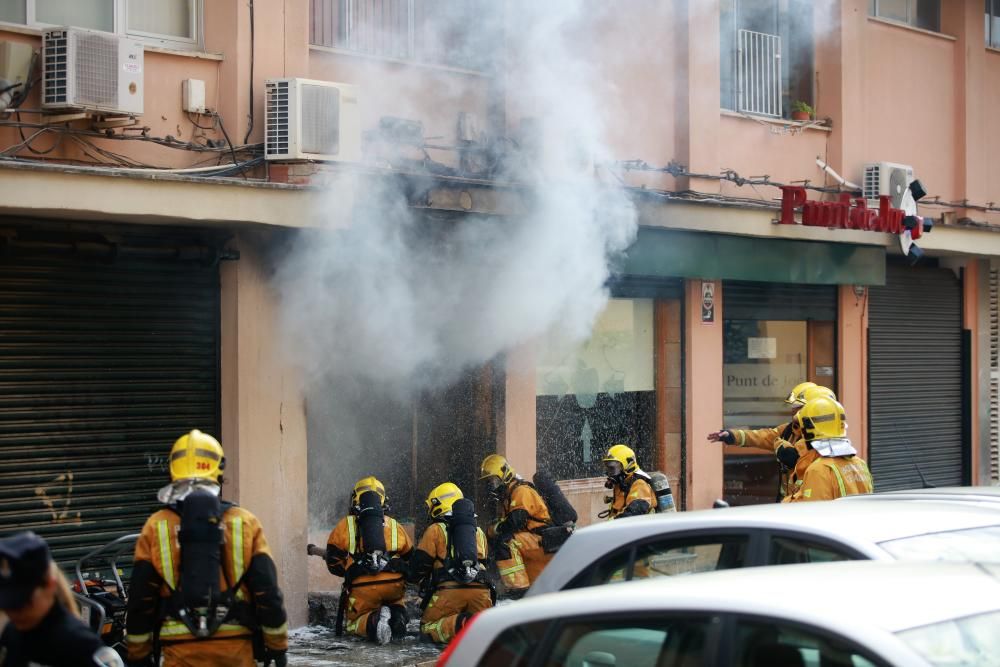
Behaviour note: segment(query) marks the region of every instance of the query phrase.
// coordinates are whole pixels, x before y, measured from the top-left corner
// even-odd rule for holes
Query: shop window
[[[603,475],[601,458],[610,445],[625,443],[636,451],[640,464],[648,469],[653,468],[656,401],[654,387],[654,302],[650,299],[612,299],[595,323],[591,338],[578,346],[550,339],[540,344],[536,374],[537,463],[539,467],[548,470],[558,479],[591,478]]]
[[[722,0],[720,11],[720,44],[721,106],[726,109],[773,117],[789,117],[795,101],[813,105],[814,40],[812,0]]]
[[[869,15],[876,16],[906,24],[919,28],[936,32],[940,31],[941,17],[941,0],[869,0]]]
[[[993,48],[1000,48],[1000,0],[985,0],[985,35],[986,45]]]
[[[452,66],[482,71],[490,68],[490,55],[496,51],[485,43],[496,39],[499,22],[490,19],[496,15],[490,0],[451,0],[447,2],[434,2],[427,0],[310,0],[310,44],[372,56]]]
[[[796,384],[808,380],[837,390],[836,365],[836,288],[821,286],[797,286],[755,283],[728,283],[724,290],[724,341],[723,394],[724,424],[726,428],[749,429],[771,428],[789,422],[791,410],[784,400]],[[772,503],[778,499],[779,473],[773,454],[762,450],[728,447],[725,456],[725,497],[735,504]]]
[[[200,46],[201,1],[196,0],[9,0],[0,4],[0,21],[43,27],[67,25],[126,35],[149,43],[178,48],[192,48]]]

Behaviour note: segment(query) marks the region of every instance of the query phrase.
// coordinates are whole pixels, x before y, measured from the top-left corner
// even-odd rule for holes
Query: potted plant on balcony
[[[792,103],[791,119],[797,121],[809,121],[815,116],[815,110],[810,105],[803,101],[799,100]]]

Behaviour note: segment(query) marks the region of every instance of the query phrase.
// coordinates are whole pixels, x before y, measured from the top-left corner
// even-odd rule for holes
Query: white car
[[[633,579],[758,566],[846,560],[944,560],[1000,563],[1000,515],[995,506],[940,501],[898,502],[859,499],[848,502],[823,502],[763,505],[644,516],[606,522],[580,529],[569,538],[528,591],[527,596]]]
[[[988,505],[992,504],[1000,508],[1000,486],[969,486],[965,487],[936,487],[924,489],[900,490],[848,496],[838,499],[838,501],[877,500],[926,500],[974,503]]]
[[[570,591],[540,597],[488,610],[475,617],[437,662],[442,667],[696,667],[869,667],[946,665],[983,666],[1000,663],[1000,571],[994,566],[957,563],[842,562],[710,573]]]

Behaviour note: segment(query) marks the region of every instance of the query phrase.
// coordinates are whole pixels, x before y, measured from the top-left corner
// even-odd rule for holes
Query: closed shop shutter
[[[869,320],[869,394],[870,406],[869,461],[877,491],[922,487],[921,475],[934,486],[959,485],[965,483],[967,472],[964,465],[963,422],[964,386],[962,328],[962,292],[960,280],[950,270],[928,267],[911,267],[891,264],[887,268],[887,285],[870,289]]]
[[[989,433],[989,475],[992,482],[1000,482],[1000,270],[992,267],[989,273],[989,353],[990,363],[989,402],[990,406]]]
[[[0,536],[30,528],[48,540],[56,559],[64,564],[125,533],[137,532],[156,505],[156,490],[168,482],[167,455],[172,441],[193,427],[219,434],[219,271],[215,262],[177,260],[184,252],[169,247],[133,249],[97,244],[107,250],[101,259],[80,257],[81,243],[40,241],[0,253]]]
[[[725,319],[768,320],[799,321],[803,320],[826,321],[837,321],[837,287],[828,285],[801,285],[795,284],[727,281],[724,285],[723,294],[724,306],[723,310]]]

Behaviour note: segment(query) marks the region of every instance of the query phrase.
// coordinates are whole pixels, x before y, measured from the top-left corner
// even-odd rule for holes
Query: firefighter
[[[117,652],[103,644],[100,638],[80,620],[75,601],[65,579],[52,559],[46,542],[32,532],[25,532],[0,540],[0,643],[0,667],[25,667],[29,665],[48,665],[54,667],[119,667],[123,664]]]
[[[489,530],[490,538],[494,540],[494,556],[507,595],[513,598],[523,594],[538,577],[544,568],[554,557],[554,553],[546,553],[542,543],[541,531],[553,525],[549,508],[535,487],[518,475],[502,455],[492,454],[483,459],[480,480],[486,484],[489,496],[497,502],[497,521]]]
[[[407,616],[404,604],[407,564],[412,548],[411,540],[398,522],[386,514],[388,507],[385,487],[377,478],[370,476],[357,481],[352,491],[350,514],[339,521],[330,534],[325,556],[328,569],[333,575],[345,577],[341,608],[346,610],[347,632],[384,645],[394,638],[401,639],[406,633]]]
[[[161,653],[164,667],[198,665],[253,667],[256,659],[282,667],[286,664],[287,622],[276,570],[260,521],[246,509],[219,499],[225,464],[224,451],[216,439],[195,429],[176,440],[168,457],[172,483],[162,488],[157,497],[164,506],[147,519],[136,545],[127,612],[128,657],[131,664],[158,665]]]
[[[832,391],[808,381],[796,385],[785,400],[792,410],[789,421],[772,428],[749,430],[726,429],[708,434],[708,440],[712,442],[723,442],[730,445],[760,449],[774,453],[780,472],[779,487],[777,501],[789,498],[794,492],[802,478],[795,475],[796,462],[806,451],[805,445],[801,438],[795,415],[808,399],[824,394],[836,399]]]
[[[790,502],[828,500],[845,496],[873,492],[873,481],[865,461],[856,455],[856,451],[846,434],[847,427],[845,411],[840,403],[826,396],[822,396],[808,401],[797,414],[796,418],[808,450],[801,460],[805,464],[801,487],[790,497]]]
[[[420,631],[436,643],[447,644],[476,613],[494,606],[495,595],[486,572],[487,545],[485,533],[477,527],[474,506],[454,483],[446,482],[432,489],[425,502],[432,522],[424,532],[411,559],[409,577],[411,582],[421,584],[423,613]]]
[[[656,513],[657,499],[650,482],[650,478],[638,466],[634,450],[623,444],[616,444],[609,449],[603,460],[607,477],[606,487],[613,490],[613,494],[609,499],[609,509],[599,514],[600,518],[616,519]]]

